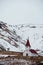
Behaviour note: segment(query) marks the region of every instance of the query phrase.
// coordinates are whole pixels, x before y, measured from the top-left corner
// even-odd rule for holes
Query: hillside
[[[23,51],[25,50],[25,46],[27,38],[29,37],[30,45],[31,43],[31,48],[36,50],[40,50],[38,53],[42,55],[43,55],[43,25],[40,25],[36,24],[38,25],[34,24],[26,24],[12,25],[8,25],[8,24],[1,21],[0,22],[0,49],[8,51],[24,52]]]
[[[10,51],[21,51],[22,50],[21,45],[24,49],[25,45],[24,43],[26,42],[22,40],[20,36],[17,35],[15,29],[14,31],[12,27],[12,29],[8,26],[10,25],[5,24],[7,23],[0,22],[0,48],[3,49]]]

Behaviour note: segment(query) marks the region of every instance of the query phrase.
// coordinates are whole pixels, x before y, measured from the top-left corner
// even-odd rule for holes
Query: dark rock
[[[38,63],[40,64],[36,64],[39,65],[43,65],[43,63]]]

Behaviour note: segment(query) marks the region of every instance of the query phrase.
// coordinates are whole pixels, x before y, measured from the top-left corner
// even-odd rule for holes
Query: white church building
[[[32,49],[31,50],[31,46],[28,38],[25,46],[26,46],[24,53],[23,51],[23,56],[38,56],[38,52],[37,54],[36,50]]]

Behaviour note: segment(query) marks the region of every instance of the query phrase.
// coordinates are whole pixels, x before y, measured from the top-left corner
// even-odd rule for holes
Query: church
[[[26,43],[25,47],[26,45],[24,52],[23,51],[23,56],[38,56],[38,52],[37,54],[36,50],[32,49],[31,48],[30,42],[28,38]]]

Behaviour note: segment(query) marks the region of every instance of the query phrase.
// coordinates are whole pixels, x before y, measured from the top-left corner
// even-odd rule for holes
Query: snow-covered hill
[[[0,21],[0,43],[4,48],[5,49],[11,51],[24,51],[25,49],[26,38],[27,40],[28,36],[30,41],[31,47],[31,48],[35,49],[38,50],[36,49],[43,51],[43,25],[33,24],[27,24],[13,25],[9,25]],[[1,47],[0,46],[0,48],[1,48]]]
[[[31,46],[31,48],[38,49],[42,50],[43,52],[43,25],[36,24],[38,25],[34,24],[30,24],[32,25],[24,24],[26,25],[21,25],[15,26],[15,29],[17,33],[22,39],[23,40],[25,40],[29,37],[30,42]]]
[[[25,48],[25,41],[21,39],[21,37],[17,35],[15,29],[13,31],[13,27],[11,27],[5,23],[4,23],[0,21],[0,48],[3,49],[10,51],[23,51]]]

